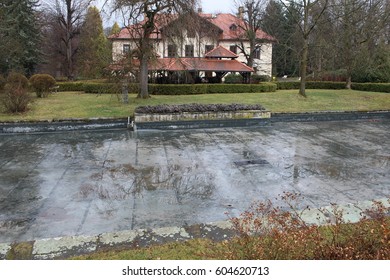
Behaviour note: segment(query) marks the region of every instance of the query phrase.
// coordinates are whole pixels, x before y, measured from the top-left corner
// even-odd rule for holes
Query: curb
[[[16,122],[6,122],[0,123],[0,135],[3,134],[31,133],[52,132],[73,131],[82,130],[90,130],[113,129],[125,129],[129,127],[130,122],[130,118],[93,118],[91,119],[71,119],[51,120],[41,121],[33,122],[35,121],[28,122],[24,121]]]
[[[64,259],[80,255],[112,249],[139,248],[172,242],[183,242],[191,239],[206,238],[215,241],[222,241],[237,236],[230,221],[222,221],[206,224],[201,224],[179,227],[169,227],[153,229],[141,229],[99,234],[94,236],[68,236],[44,239],[32,241],[15,243],[0,243],[0,259],[18,259],[41,260]],[[308,209],[302,210],[301,215],[302,218],[307,224],[322,225],[332,224],[335,220],[334,211],[334,206],[327,206],[317,209]],[[346,223],[355,223],[365,216],[365,212],[375,206],[373,201],[362,201],[357,203],[337,206],[337,210],[343,212],[343,218]],[[386,198],[374,200],[383,204],[386,208],[390,209],[390,199]]]
[[[250,127],[267,125],[278,122],[303,122],[326,121],[363,120],[377,120],[390,119],[390,111],[387,110],[383,111],[329,111],[301,113],[271,113],[271,118],[226,119],[212,120],[171,121],[149,122],[140,122],[134,123],[133,119],[129,117],[125,118],[105,118],[83,119],[68,119],[31,122],[22,121],[18,122],[6,122],[0,123],[0,134],[34,133],[72,131],[91,130],[117,129],[144,130],[149,129],[168,130],[191,129],[221,128],[230,127]]]

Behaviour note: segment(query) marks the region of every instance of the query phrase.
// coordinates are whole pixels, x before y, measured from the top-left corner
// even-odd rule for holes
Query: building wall
[[[154,47],[157,55],[161,57],[168,57],[168,44],[176,44],[177,48],[177,55],[181,57],[185,57],[185,45],[194,45],[194,57],[204,57],[206,45],[212,45],[215,47],[221,45],[229,50],[231,45],[239,45],[240,41],[222,41],[218,42],[212,38],[200,38],[197,37],[193,38],[186,38],[183,40],[169,38],[169,40],[155,41]],[[253,67],[257,70],[254,74],[272,76],[272,43],[265,43],[261,45],[260,59],[255,59]],[[113,40],[112,48],[113,62],[117,61],[122,58],[124,54],[123,49],[123,45],[128,44],[131,49],[136,48],[136,44],[130,40]],[[239,57],[236,59],[241,62],[246,63],[246,59],[243,53],[238,53]],[[245,47],[249,50],[249,43],[245,43]]]

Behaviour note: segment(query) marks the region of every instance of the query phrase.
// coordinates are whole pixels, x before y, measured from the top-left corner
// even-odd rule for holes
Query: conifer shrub
[[[56,85],[56,81],[51,75],[45,74],[34,74],[29,80],[31,86],[35,92],[38,98],[43,98],[48,96],[51,91],[52,88]]]

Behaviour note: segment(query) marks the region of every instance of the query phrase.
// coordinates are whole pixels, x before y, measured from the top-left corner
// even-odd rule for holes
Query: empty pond
[[[88,235],[130,229],[164,227],[227,220],[226,214],[237,215],[248,207],[255,200],[273,199],[285,191],[302,193],[305,205],[317,207],[336,203],[343,204],[390,196],[390,120],[376,121],[296,123],[276,123],[266,127],[172,131],[140,131],[136,133],[123,130],[92,132],[67,132],[54,134],[0,135],[0,242],[29,240],[68,235]]]

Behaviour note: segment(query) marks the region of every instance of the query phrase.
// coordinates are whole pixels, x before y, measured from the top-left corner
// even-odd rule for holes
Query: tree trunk
[[[346,89],[351,89],[352,81],[351,74],[348,74],[346,84]]]
[[[128,104],[128,83],[127,79],[123,79],[122,82],[122,101],[124,104]]]
[[[150,97],[148,91],[148,59],[147,54],[144,54],[141,58],[140,63],[141,61],[140,68],[140,78],[139,76],[140,82],[140,90],[137,97],[140,98],[146,99]]]
[[[306,82],[307,70],[308,50],[308,39],[306,38],[304,38],[304,44],[302,52],[300,68],[300,87],[299,94],[304,97],[307,97],[306,92],[305,94]]]

